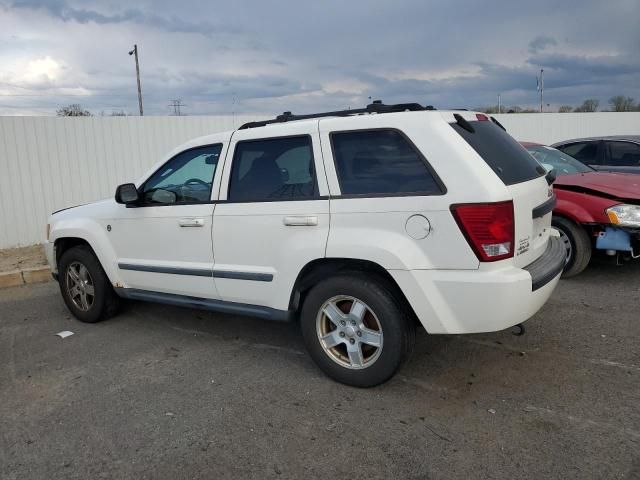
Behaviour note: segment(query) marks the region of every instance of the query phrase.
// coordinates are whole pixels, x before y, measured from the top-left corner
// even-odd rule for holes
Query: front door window
[[[180,153],[164,165],[147,180],[142,188],[144,205],[199,203],[210,201],[213,180],[216,168],[218,164],[222,145],[218,144],[191,149]]]

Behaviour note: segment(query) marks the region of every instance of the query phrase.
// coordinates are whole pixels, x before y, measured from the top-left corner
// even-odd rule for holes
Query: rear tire
[[[560,232],[561,238],[567,247],[567,258],[563,272],[562,277],[567,278],[572,277],[582,272],[587,266],[591,258],[592,252],[592,247],[590,239],[586,231],[579,225],[569,220],[562,217],[552,217],[552,226]]]
[[[116,314],[119,306],[119,298],[114,291],[109,280],[92,250],[87,246],[76,246],[64,252],[59,262],[58,269],[60,290],[66,305],[73,315],[82,322],[93,323],[112,317]]]
[[[409,357],[415,342],[415,324],[382,279],[364,274],[344,274],[326,279],[312,288],[305,298],[301,314],[301,329],[306,347],[314,361],[325,374],[342,383],[357,387],[371,387],[389,380]]]

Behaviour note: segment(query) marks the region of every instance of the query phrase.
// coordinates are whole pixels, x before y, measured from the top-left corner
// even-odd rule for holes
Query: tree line
[[[632,97],[621,95],[617,95],[609,98],[609,105],[610,109],[605,111],[619,112],[640,111],[640,103],[636,103]],[[598,112],[599,100],[595,99],[585,99],[581,105],[574,107],[570,105],[561,105],[558,109],[558,113],[581,112]],[[498,105],[478,108],[475,110],[490,114],[500,113],[537,113],[539,110],[517,106],[503,107],[499,108]],[[94,116],[91,112],[85,109],[79,104],[71,104],[61,108],[56,111],[57,116],[69,117],[79,117]],[[106,116],[128,116],[129,114],[123,110],[117,111],[114,110]],[[99,114],[105,116],[104,111]]]
[[[640,111],[640,102],[636,103],[632,97],[621,95],[615,95],[608,100],[609,108],[600,111],[623,112]],[[581,105],[575,107],[570,105],[561,105],[558,109],[558,113],[583,112],[597,112],[600,104],[599,100],[595,99],[585,99]],[[499,108],[496,104],[495,106],[484,107],[477,110],[487,113],[494,114],[501,110],[502,113],[538,113],[538,109],[524,108],[517,106],[503,107]]]
[[[93,113],[83,107],[79,104],[76,103],[64,106],[56,110],[56,115],[63,117],[84,117],[93,116]],[[100,116],[127,116],[131,115],[123,110],[114,110],[110,113],[106,115],[104,111],[100,112]]]

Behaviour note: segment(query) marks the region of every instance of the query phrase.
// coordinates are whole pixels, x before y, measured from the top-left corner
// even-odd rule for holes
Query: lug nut
[[[354,319],[353,321],[352,319],[351,324],[355,326],[356,325],[356,321]]]
[[[343,332],[341,332],[339,333],[340,337],[344,337],[345,335],[345,333]]]
[[[362,336],[362,332],[360,331],[358,331],[357,334],[360,338]]]
[[[340,324],[343,326],[347,325],[346,324],[346,323],[343,319],[341,322],[340,320]]]
[[[348,341],[352,344],[356,343],[354,342],[356,341],[352,338]]]

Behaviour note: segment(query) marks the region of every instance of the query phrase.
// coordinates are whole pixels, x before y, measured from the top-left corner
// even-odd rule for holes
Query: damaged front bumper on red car
[[[601,250],[628,253],[631,258],[636,259],[640,258],[640,229],[609,226],[604,226],[597,234],[596,239],[595,248]]]

